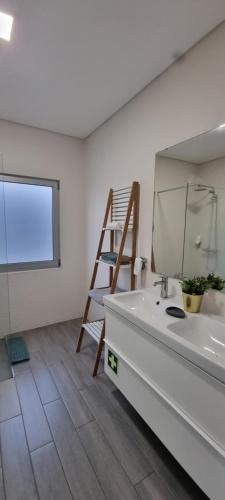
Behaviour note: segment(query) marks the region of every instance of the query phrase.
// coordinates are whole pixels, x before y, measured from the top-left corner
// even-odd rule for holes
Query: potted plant
[[[213,273],[212,273],[208,275],[207,278],[209,284],[209,288],[210,288],[221,291],[224,289],[225,285],[225,280],[218,275],[216,275]]]
[[[187,312],[194,313],[198,313],[200,310],[204,293],[209,287],[209,283],[206,277],[200,276],[196,276],[192,278],[185,278],[181,280],[181,284],[183,295],[184,308]]]

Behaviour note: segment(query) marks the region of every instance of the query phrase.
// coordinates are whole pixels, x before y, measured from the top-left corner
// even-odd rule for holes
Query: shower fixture
[[[207,189],[205,186],[198,184],[196,188],[193,190],[196,192],[200,192],[208,190]]]
[[[202,184],[197,184],[195,189],[193,190],[196,191],[204,191],[209,190],[210,193],[212,189],[213,192],[215,192],[215,188],[212,186],[210,186]]]
[[[208,193],[212,195],[211,197],[211,201],[216,201],[217,199],[217,195],[213,186],[209,186],[201,184],[197,184],[197,185],[194,189],[195,192],[201,192],[208,191]]]
[[[211,197],[211,201],[215,201],[216,203],[217,199],[217,193],[216,195],[215,190],[211,191],[210,190]]]

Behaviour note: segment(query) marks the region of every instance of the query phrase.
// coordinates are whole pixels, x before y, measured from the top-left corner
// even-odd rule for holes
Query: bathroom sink
[[[105,305],[111,307],[112,303],[114,309],[121,314],[122,314],[128,319],[133,322],[133,321],[140,320],[142,324],[142,326],[146,325],[151,326],[153,317],[158,323],[160,325],[164,317],[164,322],[169,316],[165,313],[166,308],[174,304],[168,299],[161,299],[158,294],[150,289],[143,289],[140,290],[112,295],[110,296],[110,300],[108,301],[105,295],[104,300]],[[174,318],[172,318],[174,322]]]
[[[160,298],[159,294],[156,293],[155,289],[142,289],[140,290],[104,296],[104,304],[111,309],[113,309],[120,314],[122,314],[125,318],[134,323],[138,323],[144,329],[152,329],[153,323],[159,328],[173,322],[176,318],[166,315],[166,308],[175,304],[169,299]]]
[[[164,299],[161,299],[157,296],[153,295],[150,291],[146,290],[140,290],[138,291],[125,293],[114,295],[114,300],[123,307],[130,311],[134,314],[141,315],[145,314],[149,315],[149,313],[160,313],[164,312],[166,307],[167,307],[168,301]]]
[[[225,325],[219,317],[210,317],[206,315],[200,314],[194,316],[187,313],[185,319],[177,319],[166,314],[166,307],[177,305],[169,299],[161,299],[154,289],[143,289],[141,290],[105,296],[104,303],[108,311],[118,314],[140,329],[140,333],[143,332],[150,335],[202,369],[219,379],[225,384]]]
[[[168,329],[172,332],[178,335],[182,338],[190,342],[196,346],[199,347],[209,354],[213,356],[218,357],[225,358],[225,325],[215,320],[202,316],[191,317],[186,321],[181,321],[168,325]]]

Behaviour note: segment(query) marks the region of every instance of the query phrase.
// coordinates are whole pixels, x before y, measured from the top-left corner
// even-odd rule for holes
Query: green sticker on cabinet
[[[117,376],[118,370],[118,359],[116,355],[114,354],[109,350],[108,351],[108,365],[113,371]]]

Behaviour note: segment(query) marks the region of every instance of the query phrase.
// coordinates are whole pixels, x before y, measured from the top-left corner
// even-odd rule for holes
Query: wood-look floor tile
[[[49,337],[51,344],[54,348],[59,360],[63,360],[62,359],[65,353],[71,352],[69,350],[69,345],[67,345],[67,338],[62,335],[60,331],[60,325],[56,325],[51,328],[49,328]]]
[[[141,482],[136,486],[136,489],[141,499],[142,500],[176,500],[174,496],[170,492],[160,478],[154,473],[148,477]]]
[[[94,366],[96,354],[96,343],[93,341],[90,342],[86,346],[82,348],[80,352],[76,354],[84,364],[87,368],[88,371],[89,369],[89,373],[92,374]],[[104,369],[103,362],[103,358],[101,358],[99,366],[98,373],[102,373]],[[89,341],[89,339],[88,338],[88,343]],[[88,337],[87,334],[86,337]]]
[[[132,483],[135,484],[140,481],[153,471],[149,461],[147,460],[138,444],[128,423],[112,404],[108,398],[101,392],[97,386],[84,389],[81,393],[99,424],[115,454],[128,475]]]
[[[73,335],[71,334],[69,330],[69,326],[65,323],[63,323],[59,326],[58,330],[60,337],[62,340],[66,350],[71,354],[75,354],[76,350],[76,346],[78,335],[77,336],[78,328],[79,327],[74,328],[73,333]]]
[[[82,318],[77,318],[79,319],[76,319],[62,323],[63,326],[66,331],[68,336],[72,339],[72,341],[76,351],[76,346],[78,339],[82,323]],[[88,339],[88,337],[90,341],[90,336],[86,335],[85,339]],[[84,342],[85,344],[85,340],[84,339]]]
[[[87,386],[92,385],[94,382],[93,378],[90,376],[90,372],[80,359],[79,356],[73,355],[72,355],[68,353],[63,356],[63,363],[65,366],[78,390],[80,390],[86,387]]]
[[[118,402],[118,398],[114,395],[119,392],[116,387],[113,383],[103,371],[102,373],[98,374],[98,376],[94,378],[94,382],[99,389],[110,399],[111,404],[115,407],[116,407],[120,406],[120,402]]]
[[[162,480],[167,488],[177,499],[188,500],[195,500],[196,497],[199,500],[207,500],[206,496],[198,488],[172,456],[159,440],[156,436],[140,417],[131,405],[127,404],[125,411],[122,407],[117,410],[122,414],[124,419],[131,428],[133,433],[134,439],[136,439],[144,454],[151,464],[153,469]]]
[[[48,369],[46,365],[42,359],[40,354],[37,350],[37,352],[31,354],[30,364],[33,376],[35,380],[41,400],[43,404],[53,401],[59,398],[59,394],[55,384]]]
[[[57,449],[52,452],[45,451],[44,463],[47,468],[47,488],[43,483],[39,488],[44,499],[51,495],[47,500],[64,500],[64,485],[67,500],[69,482],[75,499],[75,476],[77,482],[76,486],[82,500],[83,491],[89,500],[90,484],[93,480],[91,473],[87,472],[87,485],[84,478],[86,466],[92,468],[98,477],[98,481],[108,500],[132,500],[143,497],[151,499],[151,494],[155,500],[168,493],[178,500],[208,500],[205,496],[166,449],[123,396],[102,371],[95,379],[92,374],[97,345],[86,334],[81,353],[75,353],[81,323],[80,319],[37,329],[23,334],[32,358],[32,353],[40,352],[40,357],[54,372],[59,387],[58,392],[71,416],[69,418],[60,398],[44,407],[54,408],[51,415],[52,420],[51,425]],[[0,426],[0,430],[18,418],[22,425],[22,431],[10,427],[10,433],[4,430],[2,465],[7,486],[8,500],[36,500],[36,494],[24,429],[21,416],[14,418],[15,413],[20,412],[14,382],[12,378],[6,391],[0,388],[0,412],[4,421]],[[44,403],[53,397],[52,386],[49,390],[49,372],[41,373],[36,365],[37,371],[33,368],[36,380],[32,379],[32,375],[29,363],[16,366],[15,372],[23,383],[23,410],[30,440],[32,432],[36,447],[46,439],[46,435],[53,440],[39,395]],[[146,462],[154,469],[154,473],[136,484],[137,492],[128,477],[128,473],[133,482],[142,477],[146,467]],[[60,478],[59,494],[55,490],[54,479],[59,471]],[[89,408],[85,401],[83,387],[89,391]],[[93,489],[95,498],[101,497],[95,482]],[[87,454],[74,436],[80,435]],[[42,457],[40,453],[38,460],[38,470],[42,471]],[[67,481],[63,477],[60,459],[65,469]],[[97,418],[101,428],[93,420],[91,409]],[[139,464],[135,465],[137,461],[137,449],[141,456]],[[26,372],[30,375],[31,385],[25,376]],[[77,429],[69,422],[71,417]],[[43,426],[46,434],[43,440]],[[60,415],[60,419],[56,418],[57,411]],[[41,471],[38,479],[41,483]],[[62,428],[62,420],[66,427]],[[51,462],[53,454],[53,469]],[[59,411],[63,406],[64,412]],[[39,359],[38,354],[33,357]]]
[[[77,321],[79,322],[69,322],[63,323],[59,325],[58,332],[60,335],[66,349],[69,353],[73,355],[74,354],[78,359],[79,355],[80,354],[76,353],[76,349],[80,331],[82,322],[82,320]],[[82,345],[82,349],[91,344],[93,344],[93,339],[88,335],[84,335]]]
[[[61,465],[57,452],[53,443],[51,443],[31,453],[31,456],[37,485],[40,498],[40,500],[73,500]]]
[[[42,328],[36,328],[35,330],[27,331],[24,334],[24,338],[28,348],[29,352],[32,353],[40,350],[40,336],[44,329]]]
[[[18,415],[21,413],[16,387],[14,379],[11,379],[0,382],[0,422]]]
[[[1,443],[2,453],[2,464],[4,476],[6,495],[7,500],[38,500],[31,464],[30,457],[27,445],[25,433],[21,416],[19,416],[6,421],[5,421],[0,424]]]
[[[47,421],[37,390],[33,377],[31,373],[25,373],[16,377],[16,382],[21,405],[25,428],[27,436],[28,444],[31,451],[42,446],[47,443],[52,442],[52,438]]]
[[[78,429],[78,433],[82,441],[92,465],[99,480],[107,499],[112,500],[137,500],[138,496],[122,467],[119,463],[112,451],[104,435],[95,421],[94,421]]]
[[[12,369],[13,371],[14,376],[17,376],[21,374],[27,372],[31,372],[30,365],[29,361],[25,361],[27,362],[23,362],[13,365]]]
[[[50,329],[49,330],[49,336],[52,342],[60,351],[61,355],[71,352],[71,340],[69,336],[65,333],[60,323],[59,325],[55,325]]]
[[[77,500],[104,500],[105,497],[102,491],[92,468],[68,413],[62,401],[60,400],[50,403],[45,406],[45,410],[53,436],[56,447],[58,451],[63,468],[73,496]]]
[[[47,365],[50,366],[62,360],[63,354],[64,353],[58,344],[52,338],[50,334],[51,328],[52,327],[47,327],[41,331],[40,334],[40,350],[43,358]]]
[[[87,423],[94,419],[88,407],[73,383],[71,378],[68,373],[65,367],[62,363],[57,363],[51,367],[51,372],[53,376],[55,382],[67,409],[75,426],[78,427]]]

